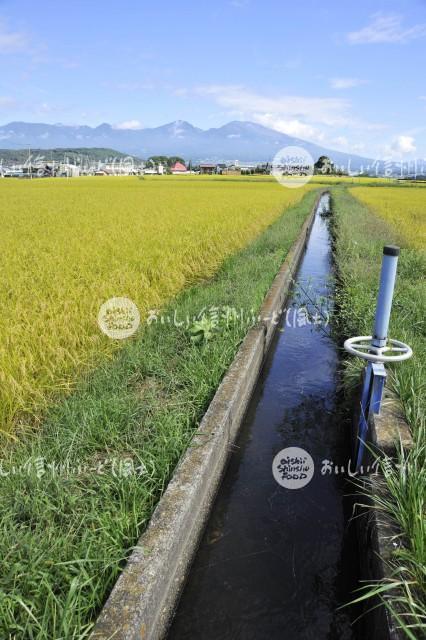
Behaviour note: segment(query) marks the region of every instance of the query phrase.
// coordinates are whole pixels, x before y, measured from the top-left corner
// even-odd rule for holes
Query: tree
[[[154,167],[160,165],[160,164],[169,169],[177,162],[185,164],[185,160],[183,158],[176,156],[170,156],[170,157],[163,155],[158,155],[149,157],[146,164]]]
[[[171,167],[178,162],[185,165],[185,161],[183,158],[176,156],[172,156],[167,159],[167,165],[169,168]]]
[[[335,167],[333,161],[327,156],[323,155],[322,154],[314,165],[314,174],[335,174]]]
[[[149,165],[154,167],[160,164],[165,165],[163,166],[168,166],[169,157],[165,156],[159,155],[157,156],[152,156],[148,158],[147,163]]]

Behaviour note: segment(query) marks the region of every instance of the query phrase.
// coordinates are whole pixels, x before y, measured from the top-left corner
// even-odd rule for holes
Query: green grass
[[[195,345],[188,327],[158,322],[145,327],[117,353],[115,358],[82,381],[72,395],[50,410],[40,431],[23,435],[21,441],[15,444],[5,441],[0,484],[0,639],[65,640],[87,638],[100,609],[133,547],[146,526],[154,508],[247,330],[246,322],[225,323],[210,341]],[[290,209],[245,249],[227,259],[213,279],[184,291],[164,311],[164,316],[173,317],[175,309],[179,320],[199,314],[204,309],[228,306],[249,313],[252,308],[257,311],[275,275],[313,205],[317,192],[312,191],[298,204]],[[102,469],[98,467],[108,459],[143,467],[143,473],[113,475],[112,462]],[[63,470],[49,469],[48,464],[65,465]],[[26,463],[26,471],[17,472]]]
[[[390,378],[390,384],[401,400],[413,436],[414,446],[410,452],[400,451],[394,464],[385,459],[381,466],[387,489],[387,496],[375,498],[375,507],[391,516],[401,534],[392,562],[392,578],[385,584],[373,587],[365,597],[370,597],[379,589],[385,605],[395,613],[407,636],[417,638],[426,630],[426,526],[425,513],[426,485],[426,385],[425,381],[426,351],[425,319],[426,315],[426,252],[411,248],[395,229],[376,216],[342,187],[332,190],[336,260],[339,278],[336,295],[339,311],[337,322],[339,333],[346,337],[371,334],[383,245],[391,243],[399,244],[402,249],[398,267],[398,275],[389,334],[413,347],[414,356],[411,360],[387,367]],[[345,361],[345,375],[346,387],[349,391],[358,383],[363,362],[352,358]]]

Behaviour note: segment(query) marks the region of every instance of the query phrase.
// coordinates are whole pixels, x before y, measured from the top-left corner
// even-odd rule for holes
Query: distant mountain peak
[[[96,131],[110,131],[112,130],[112,126],[108,123],[102,123],[95,128]],[[78,126],[77,128],[79,128]]]
[[[137,129],[121,129],[105,122],[95,127],[84,125],[73,125],[13,122],[0,127],[0,140],[10,148],[22,148],[23,144],[35,148],[87,148],[106,147],[144,158],[154,155],[176,155],[192,161],[217,161],[266,162],[272,160],[279,148],[291,145],[303,146],[316,159],[321,155],[328,155],[337,164],[347,166],[350,158],[352,170],[372,162],[366,159],[327,149],[310,142],[293,137],[253,122],[234,120],[220,127],[203,130],[182,119],[178,119],[158,127]]]

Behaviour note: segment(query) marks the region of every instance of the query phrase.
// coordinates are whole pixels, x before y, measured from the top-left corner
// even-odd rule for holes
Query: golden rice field
[[[396,182],[396,178],[391,178],[380,176],[381,177],[363,176],[350,176],[346,175],[338,176],[324,174],[318,174],[311,177],[311,182],[315,183],[328,184],[332,185],[335,184],[344,184],[348,186],[352,184],[363,185],[372,184],[370,183],[387,185]]]
[[[421,186],[410,186],[409,188],[395,187],[380,188],[376,187],[358,187],[350,190],[351,194],[368,206],[380,217],[384,219],[397,229],[403,240],[413,247],[426,248],[426,190]]]
[[[2,180],[0,184],[0,207],[1,225],[0,248],[0,430],[10,433],[17,419],[39,416],[41,411],[57,393],[70,389],[80,373],[91,368],[102,358],[111,354],[118,344],[101,333],[97,325],[97,316],[100,305],[111,297],[129,297],[138,305],[142,319],[149,309],[160,307],[187,284],[211,276],[226,257],[244,246],[276,219],[285,208],[301,199],[309,187],[294,190],[284,189],[274,182],[248,182],[196,180],[117,178],[50,179],[28,181]]]

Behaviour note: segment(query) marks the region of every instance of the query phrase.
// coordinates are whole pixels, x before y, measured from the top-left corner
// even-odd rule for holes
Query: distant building
[[[160,164],[156,165],[151,165],[143,169],[143,174],[148,175],[162,175],[165,173],[164,169],[164,165]]]
[[[272,170],[272,166],[271,164],[267,162],[268,163],[261,163],[256,166],[256,173],[268,175],[270,175]]]
[[[250,175],[255,173],[255,166],[251,165],[245,165],[239,167],[241,174]]]
[[[98,169],[104,171],[108,175],[119,175],[123,176],[136,175],[138,172],[138,170],[134,163],[132,159],[130,162],[121,161],[115,162],[107,162],[101,165]]]
[[[183,164],[180,162],[176,162],[171,168],[171,173],[174,174],[179,174],[188,173],[187,167]]]
[[[202,174],[212,175],[213,174],[227,174],[229,170],[230,166],[224,163],[215,163],[203,162],[205,163],[200,163],[199,168],[199,172]]]
[[[22,168],[11,167],[13,168],[9,168],[3,169],[3,177],[7,178],[16,177],[14,178],[19,178],[24,176]]]
[[[200,163],[199,167],[200,169],[200,173],[203,174],[211,175],[217,173],[217,165],[214,163]]]
[[[216,165],[216,173],[220,174],[224,174],[228,173],[228,166],[224,163],[220,163]]]
[[[57,172],[57,175],[65,177],[76,177],[80,176],[81,172],[81,170],[79,166],[73,164],[67,163],[61,163]]]

